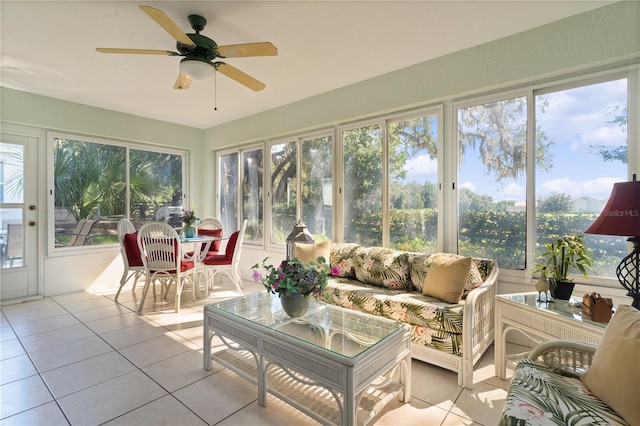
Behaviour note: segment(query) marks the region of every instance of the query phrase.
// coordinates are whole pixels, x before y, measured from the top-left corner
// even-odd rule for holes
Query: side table
[[[495,373],[498,378],[505,379],[506,373],[506,337],[508,332],[517,331],[538,343],[554,339],[567,339],[599,344],[607,323],[597,323],[583,316],[579,306],[572,306],[570,302],[578,302],[577,298],[570,301],[556,300],[552,302],[538,302],[538,293],[520,293],[516,294],[495,295]]]

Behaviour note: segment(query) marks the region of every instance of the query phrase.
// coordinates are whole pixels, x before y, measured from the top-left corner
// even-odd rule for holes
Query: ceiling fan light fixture
[[[200,80],[208,78],[215,74],[215,66],[210,62],[206,60],[195,58],[183,58],[180,63],[180,72],[190,75],[193,79]]]

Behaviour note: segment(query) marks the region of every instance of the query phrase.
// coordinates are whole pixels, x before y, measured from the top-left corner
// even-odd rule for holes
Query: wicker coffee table
[[[264,291],[208,305],[204,308],[204,369],[211,370],[212,359],[258,386],[258,403],[266,407],[266,393],[268,392],[320,422],[346,425],[365,424],[382,410],[385,404],[397,397],[406,402],[411,398],[411,363],[409,326],[394,321],[312,301],[306,316],[291,319],[282,310],[279,298]],[[224,343],[211,350],[214,336]]]

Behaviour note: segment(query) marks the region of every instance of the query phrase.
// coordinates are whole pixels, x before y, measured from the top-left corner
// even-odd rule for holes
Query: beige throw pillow
[[[316,261],[318,257],[324,257],[325,263],[329,264],[330,251],[331,243],[330,239],[322,242],[309,244],[310,243],[295,243],[295,257],[305,264],[309,264],[310,261]]]
[[[609,406],[632,425],[640,425],[640,407],[638,391],[638,385],[640,381],[640,366],[638,362],[640,354],[640,311],[630,306],[621,305],[617,309],[606,329],[602,339],[596,350],[589,370],[580,378],[590,391]]]
[[[434,297],[449,303],[459,303],[470,272],[472,259],[469,257],[454,257],[434,255],[423,285],[423,294]]]

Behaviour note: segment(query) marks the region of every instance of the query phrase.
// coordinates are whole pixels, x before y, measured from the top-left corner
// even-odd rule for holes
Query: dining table
[[[201,275],[204,271],[204,265],[203,261],[209,251],[211,244],[216,241],[228,240],[230,237],[220,237],[205,235],[197,235],[193,237],[187,237],[181,234],[180,237],[181,244],[193,244],[193,251],[187,252],[183,250],[183,259],[190,261],[194,261],[195,269],[194,285],[199,285]],[[209,291],[205,276],[205,297],[208,297]],[[199,290],[196,294],[200,294]]]

